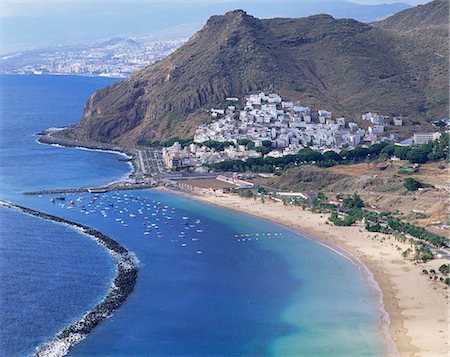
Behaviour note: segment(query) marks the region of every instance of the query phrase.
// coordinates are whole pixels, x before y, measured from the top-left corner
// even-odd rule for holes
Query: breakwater
[[[57,194],[85,193],[100,193],[112,191],[133,190],[137,190],[153,188],[158,186],[158,182],[154,181],[146,183],[136,183],[124,182],[120,181],[109,185],[97,187],[82,187],[76,188],[54,189],[45,190],[31,191],[23,192],[24,195],[34,195]]]
[[[73,346],[83,340],[100,322],[109,317],[123,304],[134,289],[136,283],[138,272],[138,264],[135,256],[113,239],[98,231],[87,226],[66,219],[28,208],[6,201],[0,200],[0,205],[8,208],[15,209],[24,213],[44,219],[67,225],[76,229],[89,236],[106,249],[113,258],[115,262],[116,274],[107,295],[100,303],[78,320],[58,333],[51,341],[45,343],[37,349],[33,356],[38,357],[50,356],[54,357],[65,356]]]

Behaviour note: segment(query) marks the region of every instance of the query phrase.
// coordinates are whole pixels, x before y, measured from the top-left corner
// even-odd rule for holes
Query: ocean
[[[39,145],[34,134],[46,128],[75,123],[81,115],[84,102],[92,92],[115,81],[105,78],[58,76],[0,76],[1,86],[0,198],[11,201],[93,227],[110,236],[136,255],[139,262],[139,273],[136,288],[122,307],[110,318],[101,323],[89,336],[70,351],[69,356],[377,356],[384,355],[384,343],[379,327],[380,315],[377,298],[361,268],[345,257],[282,226],[247,215],[195,201],[179,195],[152,190],[111,192],[104,194],[67,194],[64,201],[51,202],[55,195],[25,196],[22,192],[31,190],[92,185],[110,182],[126,175],[131,168],[117,154]],[[3,327],[0,333],[0,356],[22,356],[32,354],[35,349],[101,301],[114,275],[113,261],[102,248],[87,237],[70,228],[0,207],[1,232],[0,237],[0,309]]]

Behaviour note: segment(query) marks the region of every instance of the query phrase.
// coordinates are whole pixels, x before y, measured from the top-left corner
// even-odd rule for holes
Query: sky
[[[67,13],[83,7],[83,5],[89,4],[94,7],[96,12],[100,7],[93,4],[107,5],[112,3],[121,4],[130,4],[134,3],[145,4],[172,4],[175,6],[182,4],[196,3],[206,5],[231,2],[230,0],[168,0],[164,1],[158,0],[134,0],[129,2],[122,0],[49,0],[44,1],[38,0],[2,0],[0,16],[5,17],[27,16],[34,17],[41,16],[45,14],[49,14],[54,15]],[[400,2],[412,5],[424,4],[430,0],[350,0],[351,2],[360,4],[371,5],[396,3]],[[257,3],[271,3],[276,4],[278,0],[246,0],[246,2]],[[285,0],[285,2],[291,2],[300,4],[306,0]],[[103,6],[104,14],[109,12],[108,6]]]
[[[417,4],[428,2],[427,0],[254,0],[90,0],[0,0],[0,40],[0,53],[3,55],[15,52],[95,40],[106,40],[116,37],[136,37],[151,34],[162,39],[178,37],[189,37],[202,26],[211,15],[218,15],[234,9],[244,9],[250,14],[260,18],[277,17],[302,17],[324,12],[338,18],[348,17],[367,22],[371,22]]]

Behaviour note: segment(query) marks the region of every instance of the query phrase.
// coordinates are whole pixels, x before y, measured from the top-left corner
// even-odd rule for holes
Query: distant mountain
[[[127,80],[114,84],[95,93],[89,98],[81,121],[76,129],[76,134],[91,140],[135,144],[139,138],[165,138],[175,135],[188,137],[193,134],[197,125],[206,118],[206,109],[219,104],[228,96],[241,96],[259,91],[274,91],[289,99],[317,108],[326,108],[353,119],[370,110],[385,114],[409,116],[418,122],[429,117],[448,116],[448,63],[448,51],[442,51],[448,42],[448,33],[442,34],[447,41],[437,44],[425,33],[417,38],[401,31],[381,28],[385,22],[372,26],[350,19],[335,19],[328,15],[319,15],[296,19],[277,18],[260,20],[239,10],[210,18],[204,27],[176,51],[164,59],[134,74]],[[417,7],[414,11],[423,11],[424,7]],[[435,0],[429,6],[442,0]]]
[[[403,3],[372,5],[359,4],[341,0],[291,0],[269,1],[240,0],[236,1],[198,1],[187,2],[159,1],[89,1],[65,2],[33,1],[25,7],[12,1],[6,2],[2,9],[5,14],[16,6],[20,8],[20,16],[2,16],[2,55],[27,50],[34,50],[72,42],[100,40],[118,36],[130,38],[157,32],[165,35],[156,40],[165,40],[182,37],[189,37],[205,23],[210,16],[224,13],[239,8],[259,18],[285,17],[296,18],[325,12],[336,18],[351,18],[364,22],[371,22],[410,7],[411,6]],[[180,26],[184,28],[180,34]],[[176,31],[173,35],[172,30]]]
[[[382,21],[375,23],[376,26],[385,29],[403,31],[415,31],[425,29],[436,26],[448,28],[449,14],[449,0],[436,0],[424,5],[420,5],[414,8],[402,11]]]

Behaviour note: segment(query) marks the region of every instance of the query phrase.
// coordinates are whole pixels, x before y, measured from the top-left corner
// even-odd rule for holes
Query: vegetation
[[[288,155],[278,158],[271,157],[259,158],[250,158],[245,161],[239,160],[230,160],[212,164],[211,163],[210,168],[220,171],[232,171],[243,172],[248,171],[271,172],[275,172],[294,165],[309,163],[314,163],[323,160],[322,154],[309,148],[304,148],[297,153],[297,155]]]
[[[450,272],[450,264],[443,264],[438,268],[439,272],[444,275],[448,275]]]
[[[343,198],[343,207],[348,208],[361,208],[365,206],[365,204],[358,194],[354,193],[351,197],[347,198]]]
[[[172,146],[175,142],[179,142],[180,144],[183,148],[193,143],[193,137],[187,139],[183,139],[178,137],[174,137],[162,142],[157,140],[155,141],[151,141],[143,139],[138,140],[137,144],[140,145],[144,146],[148,146],[152,148],[157,148],[168,147]]]
[[[232,189],[230,192],[237,195],[242,198],[253,198],[254,196],[252,190],[246,189]]]
[[[423,262],[425,263],[433,259],[434,259],[434,255],[430,248],[427,245],[423,243],[417,243],[415,247],[415,252],[414,259],[418,262]]]
[[[345,164],[358,162],[370,159],[385,158],[392,156],[396,156],[402,159],[407,159],[413,163],[423,163],[432,160],[434,161],[448,158],[448,134],[445,134],[439,139],[417,147],[403,147],[392,144],[382,143],[378,143],[373,145],[368,148],[361,147],[357,147],[352,150],[344,149],[339,153],[332,151],[328,151],[322,154],[310,148],[304,148],[294,155],[288,155],[277,158],[272,157],[256,158],[252,158],[245,161],[241,160],[230,160],[210,165],[209,168],[219,171],[229,171],[244,172],[248,171],[259,172],[279,172],[294,166],[305,164],[313,164],[320,167],[329,167],[338,164]],[[249,149],[254,149],[264,155],[271,151],[270,141],[263,142],[263,146],[255,147],[253,141],[246,139],[240,139],[237,144],[244,145]],[[418,185],[411,180],[405,181],[405,187],[410,188],[414,191],[421,187],[425,187],[425,184]],[[221,147],[216,141],[215,146]]]
[[[211,140],[209,140],[197,145],[204,146],[205,146],[209,148],[214,149],[217,151],[222,151],[226,148],[230,146],[234,146],[234,144],[232,141],[228,141],[222,142]]]
[[[427,142],[429,143],[413,147],[403,147],[393,144],[386,145],[380,152],[382,156],[386,158],[391,156],[395,156],[403,160],[407,160],[413,163],[425,163],[429,161],[438,161],[444,159],[448,160],[449,156],[448,150],[449,150],[449,134],[443,134],[438,140]]]
[[[350,226],[356,222],[356,218],[351,215],[348,214],[343,217],[345,218],[340,219],[337,214],[336,212],[333,212],[329,218],[328,220],[330,221],[337,226]]]
[[[422,182],[412,178],[406,178],[404,181],[404,185],[407,190],[410,191],[416,191],[420,188],[428,187],[428,185]]]
[[[387,222],[390,228],[397,232],[402,233],[408,234],[418,239],[424,240],[435,246],[439,247],[443,247],[449,245],[449,240],[447,237],[436,234],[428,231],[424,228],[408,223],[401,222],[399,219],[391,217],[387,217]]]

